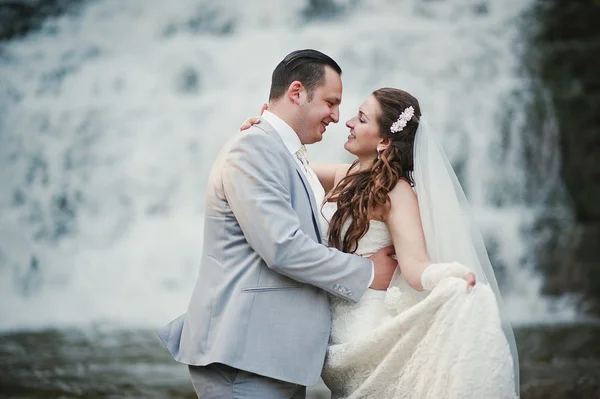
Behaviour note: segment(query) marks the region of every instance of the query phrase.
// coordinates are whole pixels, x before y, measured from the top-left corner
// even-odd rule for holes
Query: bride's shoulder
[[[417,197],[415,192],[411,184],[404,179],[400,179],[396,184],[394,188],[389,192],[389,196],[392,207],[396,204],[406,204],[404,205],[412,204],[417,202]]]
[[[338,164],[337,166],[336,164],[335,177],[335,183],[336,185],[346,176],[352,165],[350,164]]]
[[[413,220],[414,216],[419,214],[419,206],[417,198],[412,186],[406,180],[399,180],[394,188],[389,193],[389,204],[387,208],[385,218],[387,222],[391,221],[393,225],[399,220]]]

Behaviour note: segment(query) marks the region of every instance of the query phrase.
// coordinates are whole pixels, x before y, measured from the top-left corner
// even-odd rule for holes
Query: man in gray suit
[[[369,259],[343,253],[322,244],[319,223],[319,204],[313,191],[323,191],[302,155],[305,145],[320,141],[328,123],[338,123],[342,90],[341,69],[333,59],[315,50],[299,50],[288,55],[273,72],[268,111],[257,125],[238,135],[223,148],[212,168],[207,189],[203,251],[198,279],[186,313],[160,330],[159,335],[175,359],[189,365],[192,381],[199,398],[304,398],[307,386],[318,382],[328,342],[330,323],[328,293],[357,302],[368,288],[386,290],[397,264],[390,256],[392,248],[381,250]]]

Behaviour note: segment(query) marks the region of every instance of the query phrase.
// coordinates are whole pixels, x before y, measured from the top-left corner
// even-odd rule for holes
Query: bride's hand
[[[467,292],[470,292],[476,283],[476,277],[467,267],[457,262],[450,262],[448,263],[439,263],[431,264],[423,270],[421,277],[421,283],[424,290],[428,291],[432,291],[435,286],[443,279],[447,277],[456,277],[464,279],[467,283]]]
[[[475,273],[470,272],[464,276],[463,277],[467,282],[467,292],[470,292],[475,285],[476,283],[476,278],[474,274]]]
[[[246,119],[240,128],[240,131],[245,130],[251,127],[252,125],[261,123],[260,122],[260,118],[258,117],[253,117]],[[268,105],[264,103],[261,109],[260,113],[261,117],[264,112],[264,111],[268,109]]]

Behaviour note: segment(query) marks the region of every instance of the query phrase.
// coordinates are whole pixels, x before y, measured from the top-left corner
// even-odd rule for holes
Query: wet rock
[[[550,93],[551,102],[557,118],[562,162],[561,171],[575,219],[572,224],[558,223],[540,250],[541,256],[539,263],[546,275],[545,292],[558,295],[567,292],[580,292],[582,296],[584,309],[600,315],[600,74],[597,69],[600,64],[600,2],[596,0],[583,0],[576,2],[565,0],[538,0],[532,14],[537,18],[539,25],[533,37],[530,57],[534,59],[532,71]]]
[[[84,0],[0,0],[0,41],[9,40],[13,38],[22,36],[33,30],[39,29],[46,18],[50,16],[56,16],[68,11],[72,11],[77,10],[75,6],[81,4]]]

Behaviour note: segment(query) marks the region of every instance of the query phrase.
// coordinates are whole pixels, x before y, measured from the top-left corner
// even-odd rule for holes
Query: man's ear
[[[377,152],[380,153],[384,151],[390,146],[391,142],[392,141],[388,138],[382,138],[378,144],[377,147]]]
[[[305,101],[307,96],[306,89],[300,81],[293,81],[288,88],[287,93],[288,99],[293,103],[297,105],[303,104]]]

